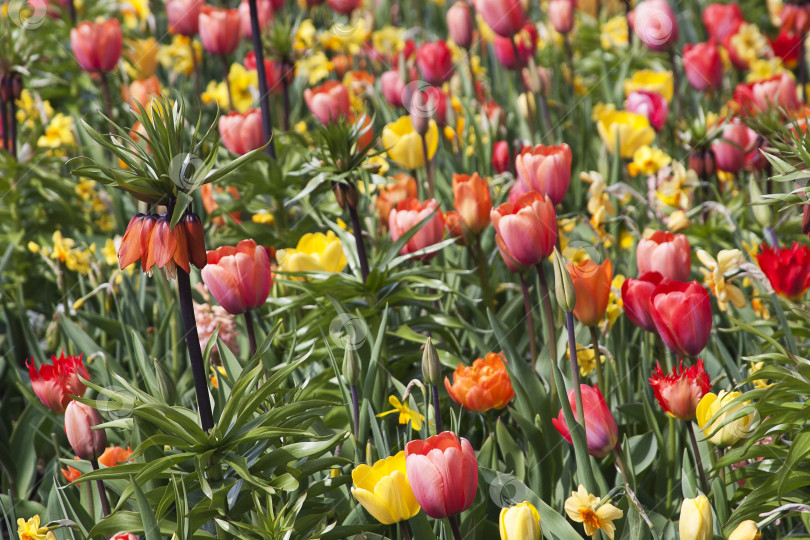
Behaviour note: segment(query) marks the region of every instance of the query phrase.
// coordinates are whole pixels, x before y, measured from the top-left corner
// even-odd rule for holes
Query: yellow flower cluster
[[[167,45],[160,45],[158,52],[158,59],[161,65],[165,68],[186,76],[190,76],[194,72],[195,58],[198,65],[202,60],[202,46],[200,42],[186,36],[175,34],[172,38],[171,43]],[[191,52],[193,48],[194,54],[193,59]]]
[[[258,76],[255,70],[248,71],[242,64],[234,63],[230,68],[228,79],[234,103],[229,103],[228,87],[224,81],[220,82],[214,81],[209,82],[207,89],[201,95],[202,103],[207,104],[217,101],[222,109],[230,108],[243,113],[254,104],[254,93],[258,88]]]

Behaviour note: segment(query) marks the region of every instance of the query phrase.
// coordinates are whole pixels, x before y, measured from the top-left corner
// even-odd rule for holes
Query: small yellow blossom
[[[156,39],[150,36],[144,39],[131,39],[127,41],[124,55],[126,59],[125,68],[129,76],[133,79],[144,79],[150,77],[155,71],[159,62],[159,52],[160,48]]]
[[[483,17],[480,13],[476,13],[476,20],[482,42],[487,43],[494,43],[495,34],[491,27],[488,25]]]
[[[671,232],[675,233],[688,228],[691,224],[691,220],[687,216],[685,212],[681,210],[676,210],[669,215],[666,220],[667,227]]]
[[[584,377],[589,375],[596,368],[595,353],[593,348],[584,346],[576,343],[577,361],[579,368],[580,375]],[[600,361],[603,365],[606,359],[605,356],[600,354]],[[566,354],[570,361],[570,349],[566,347]]]
[[[350,24],[335,24],[320,36],[319,40],[322,46],[327,50],[344,53],[352,55],[356,55],[360,52],[363,45],[369,37],[369,31],[365,19],[359,19],[355,22]]]
[[[120,4],[120,8],[123,14],[125,27],[134,28],[147,19],[150,13],[148,0],[126,0],[124,3]]]
[[[688,210],[691,205],[691,199],[694,191],[698,184],[698,180],[695,171],[686,169],[681,162],[676,161],[671,164],[667,170],[668,178],[661,183],[655,193],[656,199],[662,204],[675,209]],[[659,180],[661,175],[659,170]]]
[[[698,250],[697,257],[706,268],[699,269],[704,276],[704,282],[716,298],[720,311],[726,311],[729,302],[739,309],[746,305],[745,297],[738,287],[726,281],[726,277],[737,272],[744,261],[742,251],[735,249],[730,250],[721,250],[718,254],[716,259],[704,250]]]
[[[317,51],[296,62],[295,69],[296,76],[306,76],[310,86],[316,85],[324,79],[328,77],[334,68],[332,63],[323,52]]]
[[[255,223],[270,225],[274,225],[275,221],[273,214],[265,210],[262,210],[252,216],[251,220]]]
[[[34,128],[36,124],[40,123],[44,124],[54,113],[53,109],[48,101],[42,101],[38,94],[36,97],[27,89],[23,89],[19,99],[15,102],[18,108],[16,116],[17,122],[21,125],[25,125],[30,128]]]
[[[746,77],[747,82],[753,82],[770,78],[783,73],[788,73],[789,76],[793,77],[793,73],[785,68],[780,58],[775,57],[770,59],[759,58],[749,64],[750,70]]]
[[[399,424],[407,424],[410,422],[413,429],[417,431],[421,429],[425,416],[410,408],[406,403],[402,403],[396,396],[392,395],[389,398],[389,403],[394,409],[377,414],[376,417],[383,417],[395,413],[399,413]]]
[[[749,369],[749,376],[752,376],[766,366],[764,361],[750,363]],[[769,383],[767,379],[756,379],[751,381],[755,388],[760,389],[765,389],[773,385],[775,383]]]
[[[234,103],[229,105],[229,100],[228,89],[224,81],[221,82],[211,81],[206,90],[201,97],[203,103],[208,104],[214,101],[218,102],[222,109],[231,108],[240,112],[244,112],[250,108],[254,102],[254,98],[252,90],[258,88],[258,78],[257,71],[253,70],[247,71],[242,64],[234,63],[230,69],[228,79]]]
[[[27,245],[28,250],[32,253],[36,254],[40,252],[41,247],[36,243],[32,241],[29,241]]]
[[[633,155],[633,161],[628,166],[628,171],[630,175],[634,177],[640,174],[647,176],[655,174],[663,167],[671,162],[671,157],[658,148],[652,148],[645,145],[636,150]]]
[[[193,47],[197,65],[202,62],[202,53],[203,51],[201,43],[189,37],[176,34],[172,38],[171,44],[160,46],[158,53],[158,59],[163,67],[184,75],[189,76],[193,73],[195,64],[192,57],[191,52]]]
[[[52,238],[53,244],[53,253],[51,254],[51,258],[63,262],[65,262],[71,249],[75,246],[75,241],[72,239],[63,237],[62,232],[57,230],[53,234]]]
[[[389,25],[387,25],[379,30],[372,32],[371,37],[371,41],[374,48],[378,51],[390,51],[396,53],[404,49],[405,43],[405,29]]]
[[[619,237],[619,248],[626,251],[631,251],[633,246],[635,242],[634,236],[630,232],[626,230],[621,230]]]
[[[107,238],[103,247],[101,253],[103,257],[106,264],[110,266],[116,266],[118,263],[117,251],[114,239]]]
[[[623,301],[621,297],[621,288],[626,278],[621,274],[616,274],[611,283],[611,288],[605,317],[600,325],[602,332],[606,333],[610,331],[618,318],[623,311]]]
[[[566,513],[572,521],[583,523],[586,535],[596,537],[601,529],[610,539],[614,540],[615,528],[613,521],[623,517],[623,512],[608,502],[601,504],[599,498],[591,494],[580,484],[577,491],[572,492],[572,496],[567,499],[564,506]]]
[[[756,62],[759,58],[769,56],[772,51],[769,42],[756,25],[743,22],[740,26],[736,34],[729,38],[729,43],[740,58],[746,62],[749,66]]]
[[[210,380],[211,383],[214,388],[219,388],[218,384],[218,380],[220,377],[227,378],[227,373],[224,367],[220,365],[218,366],[211,365],[210,367],[212,374]]]
[[[294,38],[293,45],[294,49],[300,51],[305,51],[311,49],[314,45],[317,32],[314,25],[310,19],[305,19],[299,24]]]
[[[628,43],[628,29],[627,20],[624,15],[618,15],[606,21],[602,26],[600,38],[601,47],[606,50],[610,50],[615,48],[626,47]]]
[[[46,527],[40,527],[40,515],[36,515],[26,521],[24,518],[18,518],[17,522],[18,528],[18,535],[20,540],[55,540],[55,535]]]
[[[95,194],[95,188],[96,182],[92,180],[81,178],[78,184],[74,188],[74,190],[79,197],[84,201],[89,201]]]
[[[73,117],[59,113],[54,116],[46,129],[45,134],[38,138],[37,145],[42,148],[48,148],[55,149],[66,146],[75,146],[75,140],[73,130]]]

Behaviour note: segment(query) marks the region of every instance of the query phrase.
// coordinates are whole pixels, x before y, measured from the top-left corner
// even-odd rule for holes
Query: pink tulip
[[[727,4],[721,4],[717,3],[711,4],[705,8],[702,14],[702,19],[710,38],[720,43],[724,42],[727,38],[737,33],[744,19],[740,6],[735,2]]]
[[[510,269],[533,266],[549,256],[555,247],[557,239],[557,230],[556,213],[551,199],[536,192],[529,192],[518,198],[516,202],[507,202],[492,210],[490,217],[496,232],[496,243]]]
[[[238,9],[222,9],[209,5],[205,5],[200,9],[199,18],[199,31],[200,39],[205,50],[211,54],[220,55],[232,54],[238,46],[241,38],[241,31],[240,18]]]
[[[638,279],[626,279],[623,283],[621,289],[621,296],[624,310],[629,320],[636,326],[650,332],[655,332],[655,325],[650,314],[650,300],[655,289],[660,283],[666,279],[658,272],[650,272],[642,274]]]
[[[357,8],[359,4],[359,0],[327,0],[328,5],[336,12],[345,15],[349,15]]]
[[[742,169],[745,163],[745,156],[756,144],[758,137],[756,133],[742,123],[734,122],[725,126],[721,137],[713,142],[711,147],[715,157],[715,161],[717,169],[731,173],[735,173]]]
[[[131,533],[125,532],[120,532],[110,538],[110,540],[138,540],[137,536]]]
[[[699,91],[703,92],[720,89],[723,77],[723,64],[717,47],[713,39],[706,43],[686,44],[683,50],[683,61],[685,74],[692,87]]]
[[[103,423],[97,410],[85,404],[75,401],[70,401],[65,411],[65,430],[68,440],[76,455],[81,459],[94,460],[103,454],[106,449],[107,441],[104,429],[93,430],[92,427]]]
[[[413,440],[405,446],[406,472],[415,498],[427,515],[435,519],[440,519],[457,514],[470,507],[475,498],[478,485],[478,466],[474,450],[468,440],[464,438],[459,439],[454,432],[445,431],[425,440]]]
[[[805,3],[786,3],[781,8],[779,15],[781,21],[780,28],[784,31],[799,34],[799,35],[808,33],[810,30],[810,7]]]
[[[669,111],[668,103],[659,93],[642,90],[638,90],[630,93],[627,97],[625,103],[625,109],[631,112],[639,114],[646,117],[654,129],[658,132],[665,125]]]
[[[332,80],[324,83],[316,88],[304,90],[304,99],[309,109],[316,118],[325,124],[335,121],[342,115],[346,117],[350,117],[350,101],[347,88],[340,82]]]
[[[123,44],[120,24],[117,19],[110,19],[102,23],[98,23],[87,21],[81,22],[70,31],[70,39],[71,47],[78,63],[87,72],[107,72],[114,69],[121,56]]]
[[[272,285],[272,278],[269,255],[264,247],[257,245],[255,241],[250,239],[239,242],[236,247],[226,246],[207,252],[207,264],[201,272],[203,281],[218,303],[230,314],[237,315],[258,307],[265,303]]]
[[[461,48],[468,49],[472,43],[473,38],[474,24],[470,8],[464,1],[458,1],[447,10],[446,19],[449,34],[454,43]]]
[[[705,288],[696,281],[686,282],[672,280],[660,283],[654,291],[650,303],[650,312],[658,334],[669,349],[677,355],[695,357],[705,348],[711,335],[712,323],[711,299]]]
[[[684,281],[689,279],[691,263],[690,245],[686,236],[682,234],[676,234],[666,231],[656,231],[650,237],[640,240],[637,249],[637,267],[640,275],[650,272],[657,272],[668,279]]]
[[[198,33],[199,25],[199,16],[200,10],[204,4],[204,0],[166,0],[165,5],[166,13],[169,25],[169,32],[187,36],[192,36]]]
[[[618,430],[617,425],[598,387],[581,384],[580,387],[582,398],[587,443],[589,454],[596,458],[602,458],[609,454],[616,446],[618,439]],[[562,409],[557,418],[552,418],[552,423],[565,440],[572,444],[572,439]],[[576,419],[577,415],[575,392],[573,388],[568,391],[568,401]]]
[[[261,119],[261,112],[259,108],[254,108],[242,113],[233,111],[219,118],[218,128],[221,139],[226,148],[237,155],[243,155],[262,146],[265,142]]]
[[[528,188],[549,197],[554,204],[560,204],[568,191],[571,177],[572,154],[570,147],[565,143],[553,146],[538,145],[533,148],[526,148],[516,157],[515,164],[518,180]]]
[[[430,199],[421,203],[415,198],[408,198],[399,202],[396,208],[392,209],[389,215],[389,229],[392,239],[395,243],[401,236],[407,233],[423,220],[435,212],[434,216],[424,224],[420,228],[401,249],[400,253],[404,255],[418,251],[433,245],[441,241],[444,233],[444,218],[436,199]],[[420,255],[419,258],[425,260],[435,256],[436,252]]]
[[[251,24],[249,4],[248,0],[242,0],[238,8],[240,23],[241,33],[249,38],[252,38],[252,28]],[[257,10],[260,29],[263,29],[269,22],[273,20],[273,6],[270,0],[257,0]]]
[[[675,16],[667,0],[644,0],[637,4],[634,10],[628,15],[635,34],[646,46],[655,51],[664,51],[673,43],[677,41],[678,35],[678,28]]]
[[[796,83],[788,73],[784,72],[769,78],[749,83],[740,83],[736,88],[731,106],[736,108],[737,113],[742,116],[755,115],[776,108],[786,111],[792,111],[801,107],[801,103],[798,97]]]
[[[398,70],[389,70],[382,74],[380,78],[381,87],[383,98],[391,105],[395,107],[401,107],[403,104],[403,93],[405,90],[406,86]]]
[[[533,56],[537,46],[538,34],[535,26],[531,24],[527,24],[521,31],[510,37],[495,36],[493,45],[496,56],[498,60],[506,69],[515,70],[525,67]],[[517,49],[517,56],[514,54]]]
[[[437,41],[424,43],[416,50],[416,62],[422,77],[428,84],[441,86],[440,85],[449,80],[452,75],[454,66],[450,49],[444,41]]]
[[[490,26],[495,33],[503,37],[511,37],[523,28],[527,21],[526,15],[523,6],[522,0],[475,0],[475,9],[481,15],[488,26]]]
[[[574,13],[576,5],[576,0],[550,0],[548,10],[548,17],[554,28],[557,32],[564,34],[568,33],[572,30],[574,22]]]

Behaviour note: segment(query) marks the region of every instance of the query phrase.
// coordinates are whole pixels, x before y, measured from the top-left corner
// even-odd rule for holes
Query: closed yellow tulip
[[[417,169],[425,165],[425,153],[423,148],[421,136],[413,127],[410,116],[403,116],[394,122],[386,125],[382,134],[382,142],[387,151],[390,158],[408,169]],[[438,129],[434,120],[430,120],[428,131],[425,136],[428,156],[428,160],[432,159],[438,149]]]
[[[721,391],[718,395],[711,393],[706,394],[698,404],[696,412],[696,421],[712,444],[720,446],[731,446],[752,430],[751,425],[755,416],[751,414],[732,421],[727,420],[734,416],[745,404],[739,404],[725,411],[713,422],[709,425],[709,420],[719,411],[728,405],[735,398],[740,395],[740,392],[731,392]],[[719,426],[723,427],[715,432]]]
[[[597,129],[603,143],[613,155],[616,151],[616,141],[618,135],[619,153],[622,158],[631,159],[637,150],[652,143],[655,138],[655,132],[646,117],[642,115],[625,111],[606,110],[597,117]]]
[[[659,93],[668,103],[672,100],[674,89],[673,75],[671,71],[657,72],[650,70],[639,70],[634,73],[633,77],[624,81],[624,91],[626,96],[635,91],[641,90],[645,91]]]
[[[277,250],[276,257],[280,266],[280,270],[287,272],[304,272],[308,271],[341,272],[347,264],[347,260],[343,250],[341,241],[331,230],[326,233],[307,233],[300,238],[296,248]]]
[[[757,523],[752,520],[745,520],[738,525],[733,532],[729,535],[728,540],[760,540],[762,536],[757,527]]]
[[[132,69],[128,70],[130,75],[136,79],[143,79],[147,78],[153,74],[157,68],[159,47],[155,37],[149,37],[144,39],[134,39],[128,40],[124,55],[129,62]]]
[[[540,517],[535,507],[531,503],[523,502],[508,508],[503,508],[500,514],[500,536],[501,540],[539,540],[541,533]]]
[[[351,490],[352,494],[369,513],[382,524],[389,525],[414,517],[421,509],[414,496],[406,474],[406,462],[404,450],[395,455],[378,461],[372,467],[362,463],[352,471],[353,486]]]
[[[682,504],[679,522],[679,534],[680,540],[712,540],[713,520],[711,506],[706,496],[700,495],[693,499],[685,498]]]

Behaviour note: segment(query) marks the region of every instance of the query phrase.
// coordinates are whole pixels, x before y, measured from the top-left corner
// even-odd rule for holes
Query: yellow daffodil
[[[402,403],[396,396],[392,395],[389,398],[389,403],[394,409],[377,414],[376,417],[383,417],[395,413],[399,413],[398,424],[407,424],[410,422],[412,428],[417,431],[421,430],[422,423],[425,419],[424,415],[420,414],[418,411],[411,409],[407,403]]]
[[[694,170],[687,170],[682,163],[675,161],[667,169],[668,179],[659,184],[658,188],[655,193],[656,199],[664,205],[673,208],[684,210],[688,210],[691,205],[692,195],[698,184],[698,179]],[[661,175],[659,170],[659,180]]]
[[[730,421],[745,405],[751,402],[741,403],[727,409],[710,424],[709,422],[720,410],[725,408],[736,398],[742,394],[738,392],[730,392],[722,391],[718,394],[709,393],[704,396],[699,403],[696,412],[696,420],[705,435],[712,444],[719,446],[729,446],[734,444],[750,432],[754,417],[753,413]]]
[[[788,73],[789,77],[793,77],[793,73],[785,68],[780,58],[777,57],[769,59],[759,58],[749,64],[750,70],[746,76],[746,80],[748,83],[770,78],[781,73]]]
[[[423,148],[421,135],[414,130],[410,116],[406,115],[385,126],[382,135],[382,144],[386,148],[389,157],[408,169],[417,169],[425,165],[425,154]],[[434,120],[430,120],[428,131],[425,136],[427,149],[427,156],[428,160],[432,159],[438,149],[438,129]]]
[[[567,499],[564,506],[566,512],[570,519],[579,523],[583,523],[586,535],[594,537],[602,530],[611,540],[614,540],[615,529],[614,520],[620,519],[624,514],[621,510],[609,503],[600,504],[600,499],[587,491],[584,486],[580,484],[577,491],[572,492],[572,496]]]
[[[25,125],[31,129],[40,123],[44,124],[54,113],[53,109],[48,101],[43,101],[38,95],[34,96],[29,90],[23,89],[19,99],[15,102],[18,108],[16,116],[17,122],[21,125]]]
[[[322,51],[317,51],[296,62],[295,67],[295,72],[296,76],[303,76],[307,77],[310,86],[316,85],[321,81],[329,76],[334,69],[333,64]]]
[[[127,41],[125,52],[125,57],[128,61],[125,65],[127,73],[132,79],[144,79],[149,77],[156,71],[158,64],[158,54],[160,49],[156,38],[150,37],[143,39],[131,39]]]
[[[674,91],[673,75],[671,71],[658,72],[646,69],[635,72],[632,77],[624,81],[624,91],[626,96],[635,91],[641,90],[658,93],[669,103],[672,99]]]
[[[358,19],[354,24],[338,24],[334,25],[320,36],[319,40],[322,46],[326,49],[332,51],[355,55],[359,53],[363,45],[369,39],[369,32],[368,27],[364,19]]]
[[[117,250],[114,239],[107,238],[105,244],[101,251],[104,260],[107,265],[114,266],[118,264]]]
[[[74,190],[79,197],[84,201],[88,201],[92,199],[95,194],[95,190],[96,182],[92,180],[81,178],[78,184],[74,188]]]
[[[766,366],[764,361],[750,363],[748,371],[750,377],[752,376]],[[751,381],[754,387],[760,389],[764,389],[774,385],[774,383],[769,383],[767,379],[756,379]]]
[[[584,377],[590,375],[596,367],[596,355],[593,348],[584,346],[576,343],[577,361],[579,368],[580,375]],[[606,359],[604,355],[600,354],[600,363],[604,364]],[[566,354],[570,361],[570,349],[566,346]]]
[[[149,17],[150,13],[148,0],[126,0],[120,7],[124,17],[124,23],[127,28],[135,28]]]
[[[347,261],[340,239],[331,230],[326,233],[307,233],[300,238],[296,248],[278,250],[276,257],[283,272],[305,272],[310,271],[333,272],[340,272],[345,268]]]
[[[596,171],[580,172],[580,179],[585,182],[590,184],[588,191],[589,197],[587,205],[587,210],[593,216],[599,208],[604,207],[609,215],[615,215],[616,211],[615,207],[611,201],[607,192],[607,184],[603,176]]]
[[[293,45],[294,49],[302,52],[310,49],[314,46],[317,33],[315,26],[310,19],[305,19],[299,24],[294,38]]]
[[[46,148],[57,149],[66,146],[75,146],[75,140],[73,130],[73,117],[58,113],[52,119],[46,129],[45,134],[38,138],[37,145],[42,148]]]
[[[597,130],[605,146],[612,155],[616,152],[616,143],[618,137],[619,155],[623,158],[631,159],[636,150],[643,146],[652,143],[655,138],[655,132],[645,116],[625,111],[606,110],[597,116]]]
[[[22,518],[18,518],[17,522],[18,526],[18,532],[19,540],[55,540],[55,535],[46,527],[40,527],[40,519],[39,515],[35,515],[27,521]]]
[[[371,37],[371,41],[374,48],[378,51],[390,51],[396,53],[404,49],[405,43],[405,29],[389,25],[387,25],[379,30],[372,32]]]
[[[628,171],[631,176],[637,176],[640,174],[647,176],[656,174],[658,170],[671,162],[671,157],[658,148],[652,148],[645,145],[636,150],[633,155],[633,161],[628,166]]]
[[[609,19],[602,25],[600,39],[601,47],[606,50],[611,50],[615,48],[622,48],[627,46],[628,42],[628,29],[627,20],[624,15],[618,15]]]
[[[745,61],[749,66],[761,58],[769,55],[771,48],[767,38],[760,31],[756,25],[743,22],[736,33],[729,38],[729,44],[741,59]]]
[[[745,297],[738,287],[726,281],[726,277],[738,271],[744,261],[742,252],[736,249],[728,250],[721,250],[718,254],[716,259],[707,252],[701,249],[697,253],[698,258],[705,267],[700,269],[704,277],[704,283],[714,295],[721,311],[726,311],[729,301],[739,310],[746,305]]]
[[[745,520],[738,525],[733,532],[729,535],[728,540],[761,540],[762,536],[757,527],[757,523],[752,520]]]
[[[379,460],[372,466],[361,464],[352,471],[353,486],[351,490],[352,494],[358,501],[376,520],[385,525],[389,525],[407,520],[419,513],[420,507],[414,496],[406,475],[406,461],[404,451],[400,451],[395,455]]]
[[[196,41],[189,37],[175,34],[172,38],[170,45],[160,45],[158,53],[158,58],[161,64],[165,68],[184,75],[189,76],[194,72],[195,59],[198,66],[202,61],[202,46],[200,42]],[[191,56],[192,47],[194,51],[194,58]]]
[[[224,367],[220,365],[218,366],[211,365],[210,367],[212,374],[210,378],[211,385],[215,388],[219,388],[218,383],[219,378],[227,378],[227,373]]]
[[[616,274],[611,283],[611,288],[607,307],[605,317],[600,324],[600,328],[604,334],[609,332],[612,328],[616,321],[623,311],[623,302],[621,296],[621,287],[626,278],[621,274]]]
[[[90,250],[73,249],[68,252],[65,259],[65,264],[68,270],[83,274],[89,273],[90,268],[90,263],[92,258],[92,254]]]
[[[208,104],[215,101],[219,103],[220,107],[224,109],[229,107],[240,112],[244,112],[252,106],[254,102],[253,90],[258,88],[258,80],[257,71],[253,70],[247,71],[242,64],[235,63],[231,65],[228,78],[234,103],[231,105],[229,101],[228,89],[224,81],[221,82],[211,81],[206,90],[201,97],[203,103]]]
[[[522,502],[510,507],[501,509],[499,520],[500,536],[501,540],[539,540],[541,536],[541,522],[539,514],[536,508],[530,502]]]
[[[62,232],[57,230],[53,234],[52,238],[53,244],[53,251],[51,257],[52,259],[62,261],[60,262],[65,262],[70,251],[75,245],[75,241],[72,239],[63,237]]]

